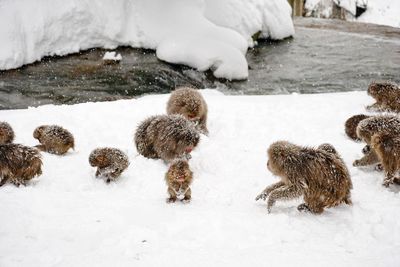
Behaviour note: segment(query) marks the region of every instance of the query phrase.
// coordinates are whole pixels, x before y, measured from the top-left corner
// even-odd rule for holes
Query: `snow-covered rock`
[[[248,74],[245,54],[248,47],[253,45],[251,36],[260,30],[263,37],[270,37],[274,39],[280,39],[293,35],[294,30],[290,14],[291,9],[286,0],[253,0],[249,1],[199,0],[117,0],[113,1],[103,0],[73,0],[69,1],[57,0],[2,0],[0,4],[0,69],[12,69],[38,60],[47,55],[64,55],[95,47],[113,49],[120,45],[155,49],[159,58],[174,63],[182,63],[202,70],[211,68],[217,77],[232,79],[245,79]]]
[[[105,53],[102,59],[105,61],[121,61],[122,59],[121,53],[120,55],[118,52],[118,54],[114,51],[109,51]]]
[[[349,116],[365,112],[365,106],[374,101],[364,92],[356,92],[329,94],[258,96],[226,96],[214,90],[201,91],[209,107],[208,119],[209,137],[202,136],[198,147],[193,151],[190,165],[194,173],[191,203],[185,205],[181,203],[166,204],[167,190],[164,175],[168,167],[160,160],[151,160],[138,155],[133,142],[134,129],[147,116],[164,113],[169,95],[152,95],[133,100],[60,106],[49,105],[23,110],[0,110],[1,120],[10,122],[16,134],[16,142],[28,145],[38,144],[31,134],[35,127],[42,124],[59,124],[73,132],[76,143],[75,150],[62,157],[43,152],[43,174],[25,187],[6,185],[0,188],[0,266],[12,267],[85,266],[194,266],[375,266],[396,267],[400,261],[400,197],[398,185],[387,189],[381,185],[384,173],[352,167],[351,162],[362,155],[363,144],[350,141],[344,134],[344,122]],[[286,140],[302,145],[316,146],[326,142],[333,144],[348,166],[353,181],[352,206],[343,205],[329,209],[320,215],[297,212],[296,206],[302,201],[278,202],[274,207],[271,214],[267,214],[266,204],[253,199],[268,185],[278,180],[266,168],[266,148],[276,140]],[[129,157],[131,164],[116,183],[107,184],[103,181],[95,178],[95,169],[89,165],[88,158],[93,148],[107,146],[121,148]]]

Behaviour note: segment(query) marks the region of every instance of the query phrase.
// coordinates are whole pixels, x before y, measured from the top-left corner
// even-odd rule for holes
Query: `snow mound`
[[[270,37],[274,39],[281,39],[295,34],[290,14],[290,8],[286,0],[219,1],[203,0],[117,0],[113,1],[101,0],[75,0],[71,1],[55,0],[18,0],[2,0],[0,4],[0,35],[2,39],[0,46],[0,69],[11,69],[39,60],[44,56],[55,55],[64,55],[95,47],[113,49],[121,45],[154,49],[161,59],[174,63],[183,63],[199,69],[212,68],[216,76],[231,79],[243,79],[247,77],[247,63],[244,55],[248,47],[254,45],[250,37],[260,30],[263,37]],[[158,51],[160,46],[162,51]]]
[[[152,95],[133,100],[60,106],[49,105],[25,110],[0,110],[1,120],[8,121],[16,132],[16,142],[28,145],[38,144],[31,134],[36,126],[43,124],[58,124],[73,132],[76,143],[75,150],[62,157],[43,152],[43,174],[25,187],[6,185],[0,188],[0,252],[0,266],[14,267],[39,266],[203,266],[290,266],[339,266],[398,266],[400,261],[400,202],[399,186],[385,188],[381,185],[384,174],[368,169],[354,168],[351,164],[354,159],[361,157],[363,144],[350,141],[344,133],[344,122],[352,115],[365,112],[365,106],[373,101],[365,92],[357,92],[330,94],[260,96],[225,96],[216,91],[204,90],[203,95],[209,107],[208,127],[211,134],[202,137],[198,147],[193,151],[190,166],[194,173],[192,188],[192,203],[185,205],[181,203],[166,204],[167,188],[163,177],[168,168],[161,160],[150,160],[138,155],[133,142],[134,130],[141,121],[151,115],[164,113],[169,95]],[[352,192],[353,205],[332,208],[319,215],[298,212],[296,208],[302,200],[276,203],[271,214],[267,214],[266,204],[253,199],[268,185],[278,180],[266,168],[266,148],[276,140],[287,140],[296,144],[314,146],[327,142],[331,143],[342,156],[351,174],[354,188]],[[89,165],[88,156],[95,147],[117,147],[129,155],[130,165],[117,182],[109,184],[95,177],[95,169]]]
[[[106,52],[103,57],[103,60],[110,61],[121,61],[122,59],[122,58],[121,54],[118,54],[114,51],[109,51],[111,52]]]

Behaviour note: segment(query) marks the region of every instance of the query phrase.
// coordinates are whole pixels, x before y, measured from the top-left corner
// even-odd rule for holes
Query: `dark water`
[[[60,104],[68,104],[92,101],[106,101],[154,93],[166,93],[180,85],[190,85],[201,88],[208,87],[216,87],[225,93],[234,94],[282,94],[295,92],[302,93],[314,93],[359,90],[365,90],[372,80],[391,80],[400,84],[400,29],[375,25],[329,20],[305,19],[295,19],[296,33],[294,38],[278,42],[261,42],[255,49],[250,49],[247,55],[250,69],[248,81],[232,82],[215,79],[210,72],[201,73],[184,66],[174,65],[159,61],[155,56],[154,52],[141,49],[119,48],[118,52],[122,54],[123,60],[119,65],[104,65],[101,60],[104,50],[96,49],[65,57],[46,58],[40,62],[16,70],[0,72],[0,109],[21,108],[51,103]]]

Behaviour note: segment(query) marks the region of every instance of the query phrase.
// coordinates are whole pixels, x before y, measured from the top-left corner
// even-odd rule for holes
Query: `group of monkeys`
[[[290,199],[303,196],[305,202],[297,207],[299,211],[309,211],[316,214],[322,213],[325,208],[333,207],[343,203],[351,205],[351,197],[352,181],[348,170],[343,160],[333,146],[327,143],[314,148],[300,146],[284,141],[278,141],[271,144],[267,151],[268,157],[267,167],[272,174],[281,177],[280,181],[269,186],[257,196],[255,200],[267,200],[267,208],[269,213],[277,200]],[[207,122],[207,104],[199,91],[186,87],[181,87],[172,92],[167,104],[167,115],[151,116],[140,123],[135,133],[134,140],[138,153],[147,158],[161,159],[170,166],[165,176],[169,195],[167,202],[174,202],[178,199],[188,203],[191,199],[191,184],[194,177],[189,165],[191,151],[199,144],[200,134],[208,135]],[[35,129],[33,136],[41,143],[34,148],[12,143],[14,138],[14,132],[8,123],[2,122],[0,126],[0,186],[10,182],[18,186],[41,174],[42,161],[38,150],[59,155],[65,154],[69,149],[74,148],[74,138],[68,130],[56,125],[43,125]],[[376,170],[385,170],[386,175],[383,185],[388,186],[394,182],[400,183],[397,175],[400,168],[400,118],[394,115],[380,115],[374,116],[354,115],[345,122],[345,132],[352,140],[363,140],[367,144],[363,149],[364,157],[354,162],[354,166],[377,164]],[[96,176],[104,178],[107,183],[116,179],[129,165],[129,158],[119,149],[106,147],[93,150],[89,156],[90,166],[97,167]],[[374,83],[368,87],[368,94],[376,99],[376,103],[366,108],[370,110],[400,112],[400,86],[389,82]]]

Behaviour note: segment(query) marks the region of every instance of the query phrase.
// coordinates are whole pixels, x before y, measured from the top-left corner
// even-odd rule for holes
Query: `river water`
[[[210,72],[202,73],[184,66],[168,64],[157,59],[153,51],[125,47],[117,49],[124,59],[117,65],[104,65],[101,60],[104,50],[96,49],[64,57],[48,57],[37,63],[15,70],[0,72],[0,109],[24,108],[46,104],[68,104],[92,101],[103,101],[127,98],[154,93],[166,93],[180,85],[191,85],[199,88],[214,87],[228,94],[274,94],[335,92],[359,90],[366,90],[369,83],[374,80],[389,80],[400,83],[400,29],[375,25],[332,20],[297,18],[295,22],[296,33],[294,37],[278,42],[264,41],[248,51],[247,56],[249,64],[249,77],[247,81],[237,81],[233,82],[215,79]]]

